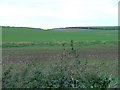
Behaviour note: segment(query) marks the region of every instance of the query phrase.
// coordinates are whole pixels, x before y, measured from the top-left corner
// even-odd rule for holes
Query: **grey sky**
[[[0,3],[0,12],[1,10],[0,17],[0,25],[9,26],[19,26],[28,27],[47,28],[66,27],[69,26],[103,26],[118,25],[118,1],[120,0],[1,0]]]

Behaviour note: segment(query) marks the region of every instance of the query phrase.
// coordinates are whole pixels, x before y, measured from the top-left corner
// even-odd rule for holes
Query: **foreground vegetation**
[[[20,72],[20,69],[16,71],[16,67],[20,66],[19,65],[15,67],[15,65],[11,65],[11,67],[7,68],[8,69],[3,72],[3,88],[117,88],[117,84],[118,84],[117,78],[111,75],[105,74],[97,71],[97,69],[96,69],[88,70],[90,69],[86,68],[87,66],[87,62],[85,63],[81,63],[78,59],[71,64],[70,63],[68,64],[69,61],[64,61],[53,63],[49,65],[46,64],[46,66],[42,65],[40,62],[34,63],[27,63],[21,66],[25,68],[24,69],[22,68]],[[99,68],[98,66],[97,68]]]

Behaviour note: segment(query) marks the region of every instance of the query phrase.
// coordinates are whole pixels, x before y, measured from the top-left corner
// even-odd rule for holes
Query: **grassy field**
[[[77,41],[109,41],[118,40],[118,30],[93,30],[89,29],[91,30],[77,29],[65,29],[49,30],[34,29],[30,28],[32,29],[24,28],[8,27],[3,27],[3,33],[2,31],[3,37],[3,42],[36,42],[43,41],[47,42],[49,41],[53,42],[58,41],[68,41],[72,40]]]
[[[118,87],[118,30],[103,30],[81,29],[59,29],[47,30],[30,28],[12,27],[3,27],[3,51],[2,56],[3,56],[2,60],[3,70],[3,76],[2,80],[3,84],[3,88],[114,88]],[[117,27],[112,27],[113,29]],[[100,27],[98,28],[102,28],[104,27]]]

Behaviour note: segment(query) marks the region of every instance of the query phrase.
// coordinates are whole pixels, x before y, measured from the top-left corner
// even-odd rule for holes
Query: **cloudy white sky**
[[[5,26],[19,26],[28,27],[45,28],[43,29],[50,28],[64,27],[75,26],[103,26],[118,25],[118,1],[120,0],[0,0],[0,25]]]

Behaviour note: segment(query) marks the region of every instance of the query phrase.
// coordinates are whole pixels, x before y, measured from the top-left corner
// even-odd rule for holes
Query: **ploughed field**
[[[36,60],[39,61],[44,60],[42,61],[49,60],[60,60],[60,55],[63,53],[67,55],[66,59],[69,58],[67,59],[72,59],[72,55],[70,55],[70,54],[66,52],[71,49],[69,48],[71,47],[65,47],[65,51],[64,49],[63,51],[64,47],[60,46],[56,47],[52,46],[48,47],[42,47],[36,46],[38,47],[22,47],[16,48],[18,47],[7,48],[3,48],[3,62],[9,62],[7,63],[18,62],[23,62]],[[96,60],[102,60],[100,61],[107,60],[117,60],[118,54],[118,49],[117,45],[96,45],[92,46],[78,46],[74,48],[77,49],[77,53],[78,53],[81,59]]]
[[[5,65],[19,63],[24,63],[33,61],[36,62],[43,62],[52,61],[50,62],[57,60],[61,61],[61,58],[63,54],[64,56],[64,60],[74,60],[74,54],[69,53],[69,52],[71,49],[71,47],[66,46],[68,47],[56,46],[57,47],[51,46],[47,47],[41,46],[43,47],[36,46],[38,47],[15,47],[7,48],[3,48],[3,55],[2,60],[3,58],[3,64]],[[89,65],[95,64],[98,65],[103,63],[109,66],[107,68],[106,66],[107,71],[109,68],[109,73],[116,75],[117,75],[117,71],[118,55],[118,49],[117,45],[92,45],[90,46],[74,46],[74,49],[77,50],[78,56],[79,54],[79,59],[82,61],[86,61],[87,59]],[[103,68],[105,69],[105,67]]]

